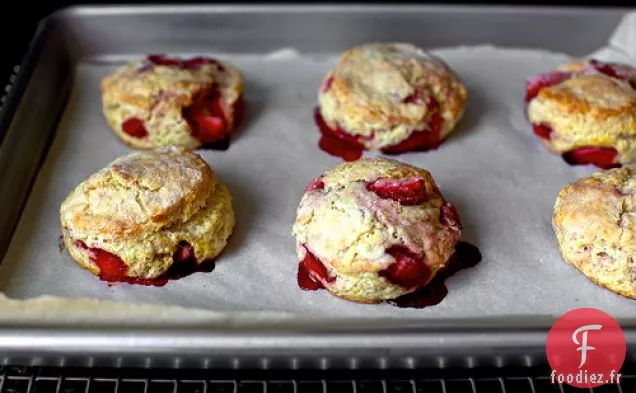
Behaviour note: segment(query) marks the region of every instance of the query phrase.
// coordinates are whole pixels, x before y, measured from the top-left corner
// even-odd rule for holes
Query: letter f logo
[[[603,327],[599,324],[600,325],[588,325],[582,326],[575,330],[572,336],[572,339],[575,344],[580,345],[576,350],[582,352],[581,357],[581,362],[578,368],[580,368],[585,364],[586,360],[586,355],[588,350],[595,350],[596,348],[587,345],[588,330],[599,330]],[[577,335],[582,332],[582,342],[578,342]]]

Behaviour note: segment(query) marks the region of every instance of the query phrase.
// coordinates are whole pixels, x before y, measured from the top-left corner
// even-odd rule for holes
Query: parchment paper
[[[359,305],[332,297],[326,291],[302,292],[296,284],[297,263],[291,229],[297,205],[308,180],[343,161],[317,149],[319,134],[311,117],[321,79],[335,62],[338,54],[321,58],[286,48],[266,56],[210,54],[235,64],[245,73],[247,110],[245,125],[227,152],[200,151],[231,191],[238,225],[213,274],[194,274],[160,288],[125,285],[110,287],[76,265],[64,251],[59,251],[59,206],[71,188],[119,156],[132,152],[110,132],[101,114],[99,80],[128,58],[108,58],[82,63],[77,67],[72,95],[0,271],[0,287],[8,298],[0,298],[0,318],[28,314],[29,307],[15,306],[27,298],[39,313],[54,309],[62,314],[48,312],[52,318],[83,310],[79,318],[92,318],[88,310],[95,307],[97,300],[121,302],[121,307],[100,308],[101,313],[117,312],[129,319],[144,320],[149,312],[162,321],[179,321],[186,315],[213,320],[232,313],[326,318],[341,317],[477,318],[558,315],[578,307],[597,307],[618,318],[635,318],[634,302],[595,285],[560,259],[550,221],[553,205],[558,191],[568,183],[597,170],[592,167],[570,167],[559,157],[549,153],[534,135],[522,112],[525,78],[572,59],[567,54],[487,46],[428,49],[448,62],[467,86],[470,95],[465,115],[457,131],[435,152],[405,154],[395,158],[430,170],[447,198],[458,206],[464,226],[463,239],[479,246],[484,260],[475,268],[463,271],[448,280],[449,295],[441,304],[421,310],[400,309],[387,305]],[[636,63],[636,14],[627,16],[608,45],[594,53],[598,58]],[[167,306],[200,309],[192,314],[180,312],[158,312]],[[140,303],[152,307],[146,314],[135,311]]]

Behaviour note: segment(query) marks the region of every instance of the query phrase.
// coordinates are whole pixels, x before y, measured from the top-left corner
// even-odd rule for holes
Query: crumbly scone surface
[[[320,111],[327,124],[333,128],[339,127],[345,132],[358,137],[367,149],[379,149],[383,147],[397,144],[407,138],[415,130],[426,130],[433,112],[427,104],[430,98],[434,99],[440,107],[439,111],[444,120],[440,137],[445,138],[453,129],[462,116],[468,94],[466,88],[445,62],[410,44],[402,43],[371,43],[352,48],[344,52],[335,66],[326,76],[319,94]]]
[[[177,222],[185,222],[204,204],[210,192],[216,187],[217,179],[211,168],[197,155],[186,153],[176,148],[164,148],[157,151],[147,152],[135,152],[114,160],[111,164],[95,173],[73,190],[61,206],[62,220],[72,227],[74,233],[98,234],[105,238],[124,235],[131,236]]]
[[[556,199],[552,220],[559,250],[564,260],[573,265],[594,282],[627,297],[636,298],[636,263],[634,259],[636,251],[636,168],[625,167],[596,173],[578,180],[564,187]]]
[[[318,178],[324,183],[324,188],[307,191],[301,199],[293,229],[297,242],[297,253],[300,261],[305,257],[305,247],[321,261],[336,280],[325,285],[326,289],[338,296],[358,301],[371,301],[393,299],[409,292],[409,289],[393,284],[378,274],[396,261],[386,250],[395,245],[402,246],[419,255],[434,275],[436,271],[444,267],[454,252],[460,233],[459,228],[451,228],[443,224],[440,215],[441,207],[446,203],[428,171],[383,158],[376,158],[341,164]],[[368,183],[381,179],[393,180],[421,178],[425,185],[427,200],[419,205],[404,206],[392,199],[382,198],[366,188]]]

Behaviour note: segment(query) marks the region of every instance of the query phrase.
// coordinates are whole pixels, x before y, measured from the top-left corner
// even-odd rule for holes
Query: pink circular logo
[[[579,388],[592,388],[607,384],[620,384],[620,370],[623,365],[626,354],[626,342],[624,334],[619,324],[611,316],[604,312],[593,308],[580,308],[568,312],[559,318],[552,327],[548,334],[546,345],[546,355],[552,371],[550,377],[552,383],[559,384],[566,384]]]

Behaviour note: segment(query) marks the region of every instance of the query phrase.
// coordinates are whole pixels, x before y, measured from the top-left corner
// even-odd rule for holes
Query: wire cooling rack
[[[624,366],[620,385],[606,385],[593,389],[577,389],[564,385],[552,384],[549,378],[549,369],[541,368],[462,369],[388,370],[310,370],[195,370],[161,369],[76,368],[8,367],[0,368],[0,393],[223,393],[490,393],[597,392],[605,392],[636,393],[636,366]]]

